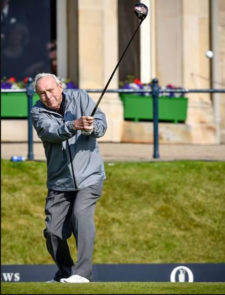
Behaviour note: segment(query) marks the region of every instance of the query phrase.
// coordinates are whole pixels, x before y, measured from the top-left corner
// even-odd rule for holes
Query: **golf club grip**
[[[135,36],[140,26],[144,19],[142,19],[139,23],[134,33],[128,43],[120,58],[111,75],[102,92],[91,114],[91,116],[94,116],[95,113],[103,97],[103,96],[105,93],[117,69],[125,54],[127,50]]]

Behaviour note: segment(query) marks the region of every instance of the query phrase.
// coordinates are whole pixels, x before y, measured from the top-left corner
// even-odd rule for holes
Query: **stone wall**
[[[172,84],[176,86],[182,86],[188,89],[206,89],[210,88],[210,61],[205,57],[205,52],[210,49],[209,19],[210,11],[209,2],[204,0],[166,0],[168,1],[158,0],[157,5],[157,74],[161,85],[164,86],[168,84]],[[210,94],[188,94],[188,115],[186,123],[186,129],[187,139],[192,143],[216,143],[216,128],[215,124],[212,100]],[[176,128],[170,129],[168,126],[169,133],[174,132],[174,138],[176,138]]]
[[[95,1],[85,0],[79,0],[79,67],[80,83],[80,87],[86,89],[103,89],[118,61],[118,54],[117,9],[117,1],[113,0],[99,0]],[[112,94],[105,94],[100,106],[107,115],[108,129],[104,137],[99,140],[118,142],[121,140],[121,136],[123,119],[123,107],[118,95]],[[109,86],[110,89],[117,88],[118,72],[116,72]],[[91,96],[96,102],[100,95],[100,94],[91,94]]]

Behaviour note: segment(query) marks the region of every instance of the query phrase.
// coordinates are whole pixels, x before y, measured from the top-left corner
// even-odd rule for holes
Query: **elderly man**
[[[95,105],[94,101],[82,90],[63,90],[61,82],[55,75],[47,73],[42,73],[35,76],[34,87],[40,99],[32,109],[31,114],[33,123],[38,135],[43,143],[47,160],[47,182],[48,194],[46,200],[45,212],[46,216],[46,227],[44,231],[47,248],[58,268],[53,280],[50,282],[87,283],[92,280],[92,255],[93,251],[95,234],[94,215],[95,204],[101,195],[103,184],[105,177],[104,164],[99,152],[97,138],[101,137],[105,134],[107,127],[106,119],[104,114],[99,108],[93,117],[89,116]],[[77,260],[74,265],[67,242],[67,239],[73,234],[76,240],[77,252]]]

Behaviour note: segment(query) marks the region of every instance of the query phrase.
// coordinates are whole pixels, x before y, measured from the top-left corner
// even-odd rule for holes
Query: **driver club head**
[[[148,8],[145,4],[141,3],[136,3],[134,6],[134,11],[137,17],[142,21],[145,19],[148,13]]]

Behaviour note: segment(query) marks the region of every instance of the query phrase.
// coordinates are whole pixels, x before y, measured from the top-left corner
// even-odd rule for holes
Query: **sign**
[[[207,264],[201,264],[97,264],[93,265],[93,281],[96,282],[132,282],[177,282],[225,282],[225,263],[217,264]],[[1,282],[44,282],[53,279],[54,274],[57,270],[56,265],[37,265],[2,265],[1,270]]]

